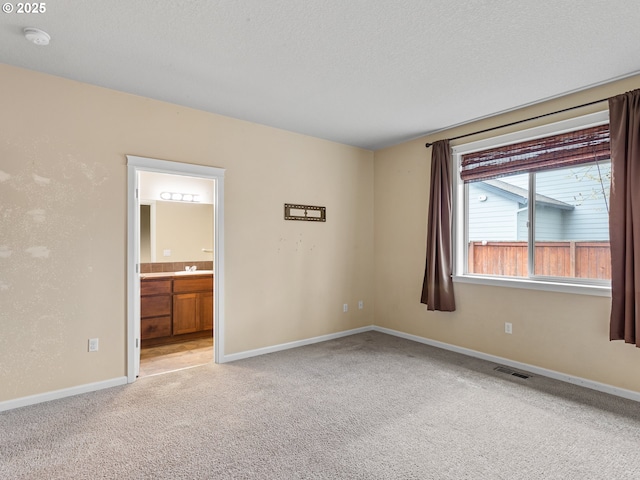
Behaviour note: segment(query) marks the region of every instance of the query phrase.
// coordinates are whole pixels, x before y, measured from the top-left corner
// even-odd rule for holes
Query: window
[[[611,274],[608,223],[608,210],[611,173],[607,111],[584,117],[492,139],[454,147],[453,158],[459,172],[455,187],[456,191],[455,271],[456,279],[474,279],[480,283],[515,282],[519,286],[544,285],[553,291],[557,285],[589,286],[608,290]]]

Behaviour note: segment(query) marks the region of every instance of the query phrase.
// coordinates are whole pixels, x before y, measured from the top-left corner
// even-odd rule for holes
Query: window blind
[[[465,183],[490,179],[513,174],[538,171],[550,168],[558,168],[610,159],[609,126],[608,124],[518,143],[468,154],[462,156],[461,171],[461,178]]]

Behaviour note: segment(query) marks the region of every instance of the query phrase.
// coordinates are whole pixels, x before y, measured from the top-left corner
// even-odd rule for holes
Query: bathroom
[[[214,190],[214,181],[210,179],[143,171],[139,175],[140,233],[139,237],[140,279],[140,323],[141,341],[139,377],[149,376],[208,363],[213,360],[213,306],[214,210],[213,206]]]

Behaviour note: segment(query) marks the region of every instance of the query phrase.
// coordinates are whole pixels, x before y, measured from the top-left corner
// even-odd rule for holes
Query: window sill
[[[591,285],[555,282],[547,282],[539,280],[510,278],[486,277],[488,276],[463,275],[465,276],[453,276],[453,281],[459,283],[477,284],[511,288],[516,288],[545,291],[607,297],[611,297],[611,288],[606,285]]]

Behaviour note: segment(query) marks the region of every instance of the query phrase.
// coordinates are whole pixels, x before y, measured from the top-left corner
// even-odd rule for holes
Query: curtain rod
[[[503,128],[538,119],[576,109],[592,105],[603,102],[609,100],[606,98],[590,102],[556,111],[543,114],[525,119],[501,125],[465,134],[450,138],[451,141],[467,137],[478,134],[484,133]],[[434,144],[429,142],[425,144],[426,149],[430,147]]]

